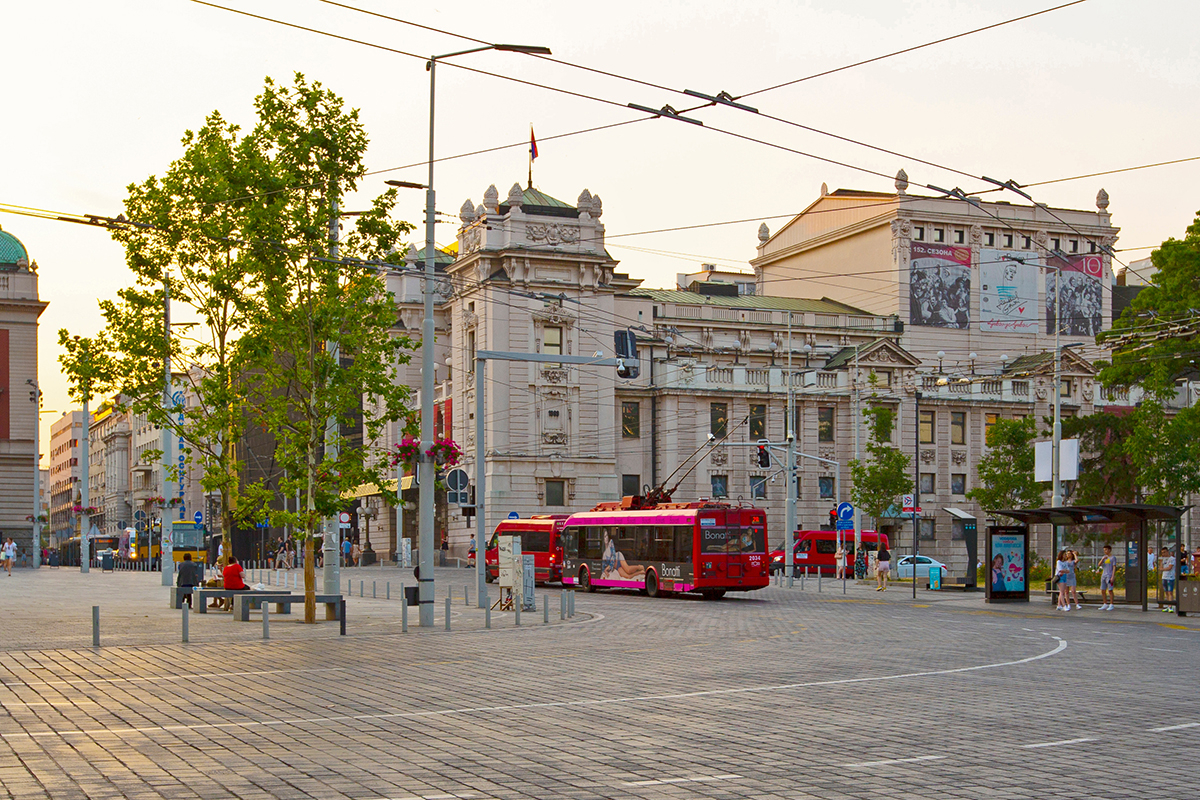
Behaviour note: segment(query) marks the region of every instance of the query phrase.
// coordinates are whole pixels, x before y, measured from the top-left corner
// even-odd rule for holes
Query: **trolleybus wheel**
[[[578,583],[587,593],[595,592],[596,588],[590,581],[590,572],[586,566],[581,566],[578,575]]]
[[[724,597],[726,591],[722,589],[715,590],[707,590],[702,592],[702,596],[705,601],[713,601],[718,600]]]
[[[652,570],[648,570],[645,576],[645,585],[647,595],[651,597],[660,597],[660,588],[657,574]]]

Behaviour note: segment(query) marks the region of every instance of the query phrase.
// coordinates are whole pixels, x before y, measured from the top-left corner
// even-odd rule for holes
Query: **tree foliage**
[[[911,457],[890,444],[897,411],[889,406],[881,404],[873,404],[862,410],[863,417],[868,421],[869,435],[866,445],[867,459],[850,461],[850,469],[853,483],[851,497],[855,505],[877,520],[893,505],[899,496],[910,491],[912,487],[911,476],[909,472]]]
[[[386,425],[408,417],[408,389],[396,379],[412,342],[395,330],[396,312],[379,270],[401,262],[400,239],[412,226],[390,219],[396,193],[384,192],[361,214],[341,245],[340,257],[330,258],[331,226],[340,227],[339,204],[363,179],[367,135],[357,115],[337,95],[297,73],[291,86],[268,79],[256,102],[257,122],[246,136],[214,111],[199,131],[184,134],[182,155],[161,175],[130,186],[125,206],[128,222],[112,234],[124,245],[135,283],[100,304],[107,323],[100,341],[107,361],[87,385],[120,392],[129,409],[185,440],[193,463],[202,467],[204,489],[221,493],[225,536],[237,523],[262,518],[271,499],[263,481],[247,483],[238,444],[252,426],[272,432],[276,443],[275,462],[289,477],[279,488],[302,495],[299,511],[271,514],[275,524],[289,524],[305,544],[306,620],[315,619],[312,540],[320,517],[337,511],[342,493],[364,482],[381,483],[387,454],[343,449],[336,459],[322,447],[327,419],[345,423],[363,411],[364,443],[376,439]],[[168,346],[163,324],[164,283],[169,281],[171,305],[187,324],[171,331],[169,356],[177,378],[185,380],[198,400],[179,420],[179,406],[162,407],[165,381],[162,365]],[[68,350],[73,385],[82,386],[86,373],[79,355]],[[339,361],[325,343],[336,342],[345,356]]]
[[[1137,419],[1130,408],[1117,411],[1101,411],[1089,415],[1063,418],[1062,439],[1079,438],[1079,477],[1073,488],[1071,503],[1081,505],[1137,502],[1138,496],[1138,469],[1128,446],[1137,426]]]
[[[1121,342],[1114,351],[1112,362],[1103,365],[1098,378],[1107,385],[1140,386],[1148,393],[1164,400],[1173,395],[1177,378],[1196,372],[1195,360],[1200,353],[1195,337],[1200,327],[1197,311],[1200,307],[1200,212],[1181,239],[1170,238],[1150,254],[1155,271],[1151,285],[1143,289],[1113,324],[1112,329],[1097,338],[1102,342]]]
[[[985,511],[992,512],[1006,508],[1034,508],[1042,506],[1043,492],[1034,480],[1035,461],[1033,443],[1037,435],[1036,420],[1032,417],[1018,420],[999,420],[988,429],[986,440],[988,451],[979,461],[977,468],[978,485],[967,493],[968,498],[977,502]]]

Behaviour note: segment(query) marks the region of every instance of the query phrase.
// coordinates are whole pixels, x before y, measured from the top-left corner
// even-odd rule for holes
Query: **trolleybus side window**
[[[673,526],[674,544],[674,560],[678,562],[688,563],[692,563],[693,543],[693,527],[685,525]]]
[[[580,529],[579,554],[581,558],[590,559],[598,559],[602,557],[603,545],[603,534],[604,528],[597,526],[589,526]]]
[[[521,540],[522,552],[548,552],[550,548],[550,532],[546,530],[537,530],[535,531],[526,530],[522,531],[513,531],[512,535],[519,536]]]

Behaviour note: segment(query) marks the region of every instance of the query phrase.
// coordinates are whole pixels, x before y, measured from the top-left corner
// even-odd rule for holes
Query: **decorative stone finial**
[[[498,191],[495,185],[491,184],[484,193],[483,205],[486,212],[495,213],[498,209]]]
[[[1101,188],[1098,193],[1096,199],[1096,205],[1099,210],[1103,212],[1106,211],[1109,205],[1109,196],[1105,189]]]
[[[769,228],[765,222],[760,224],[758,231],[758,238],[760,245],[765,245],[770,237]]]
[[[897,173],[895,179],[895,186],[897,193],[903,195],[906,191],[909,185],[909,180],[906,172],[902,167]]]
[[[589,190],[585,188],[578,197],[577,202],[578,211],[590,213],[592,209],[593,199]]]
[[[601,198],[598,194],[592,196],[592,209],[590,213],[593,218],[599,219],[602,215],[602,202]]]
[[[468,199],[464,201],[464,202],[460,209],[460,219],[463,224],[467,225],[474,221],[476,217],[475,211],[475,207],[472,201]]]
[[[507,201],[508,205],[512,208],[519,208],[523,203],[523,191],[521,188],[519,183],[514,183],[508,194]]]

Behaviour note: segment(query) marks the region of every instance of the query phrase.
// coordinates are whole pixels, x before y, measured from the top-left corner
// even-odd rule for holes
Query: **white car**
[[[918,578],[928,582],[930,569],[941,568],[941,576],[944,581],[949,577],[949,567],[945,564],[929,557],[917,555],[915,568]],[[899,559],[894,569],[894,573],[897,578],[904,579],[912,578],[914,567],[912,554]]]

